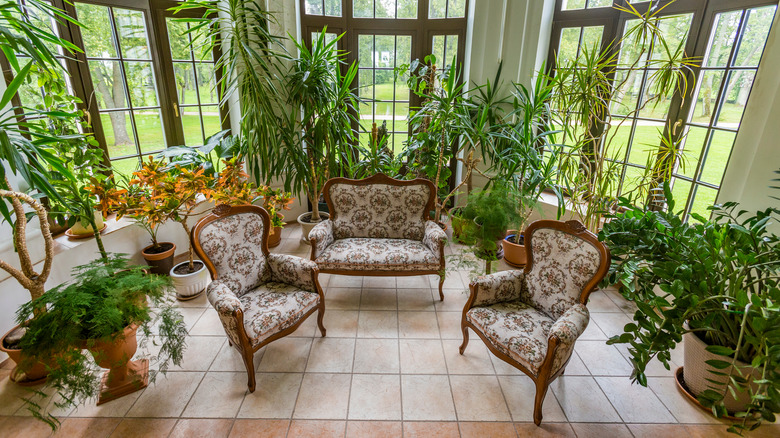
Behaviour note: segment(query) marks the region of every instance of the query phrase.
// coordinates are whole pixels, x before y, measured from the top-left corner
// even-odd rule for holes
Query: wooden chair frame
[[[315,267],[312,271],[312,280],[320,299],[318,306],[308,311],[292,326],[270,336],[261,342],[257,346],[253,347],[244,327],[244,317],[242,309],[235,310],[232,315],[235,319],[238,328],[239,344],[235,346],[240,353],[244,362],[248,376],[248,388],[250,392],[254,392],[256,388],[256,380],[254,362],[254,355],[259,349],[276,340],[284,337],[292,333],[310,316],[316,311],[318,312],[317,323],[322,336],[326,336],[326,330],[322,323],[325,309],[325,298],[318,280],[319,269]],[[204,227],[212,222],[232,215],[244,213],[253,213],[259,215],[263,222],[262,251],[266,258],[270,255],[268,244],[270,217],[266,210],[259,206],[251,205],[233,206],[219,205],[210,214],[200,219],[191,232],[191,238],[196,253],[206,265],[213,281],[218,279],[218,274],[213,263],[203,250],[199,236]],[[234,346],[229,336],[229,346]]]
[[[472,307],[477,295],[479,285],[473,282],[469,284],[470,296],[463,310],[461,325],[463,336],[463,342],[459,349],[460,354],[463,354],[469,341],[468,330],[469,328],[479,336],[492,354],[507,363],[522,371],[532,379],[536,388],[533,419],[536,426],[540,425],[542,420],[542,406],[550,383],[563,374],[571,355],[556,373],[552,374],[552,369],[556,351],[561,339],[554,335],[549,337],[546,355],[536,377],[524,366],[506,354],[493,347],[485,335],[466,319],[467,313]],[[610,264],[610,256],[609,249],[591,232],[587,230],[581,222],[574,220],[564,222],[553,220],[538,220],[529,225],[524,233],[527,262],[523,273],[528,274],[532,269],[534,261],[532,249],[532,240],[534,232],[539,229],[553,229],[573,235],[590,243],[597,249],[601,258],[601,262],[597,271],[593,277],[583,288],[580,294],[578,302],[586,306],[589,296],[608,272]]]
[[[420,178],[409,180],[400,180],[392,178],[384,174],[379,173],[367,178],[358,180],[340,177],[329,179],[323,187],[324,197],[328,207],[331,221],[336,219],[337,215],[330,194],[330,187],[335,184],[342,184],[358,186],[380,184],[399,186],[425,185],[429,187],[430,195],[421,217],[422,221],[433,221],[427,215],[434,207],[436,192],[434,184],[429,180]],[[358,276],[396,276],[439,275],[439,290],[440,300],[444,301],[443,284],[445,280],[445,264],[444,247],[441,245],[439,254],[440,260],[440,266],[438,270],[403,271],[399,272],[376,270],[348,270],[342,269],[336,270],[322,269],[321,272],[330,274]],[[311,260],[315,260],[317,239],[311,239]]]

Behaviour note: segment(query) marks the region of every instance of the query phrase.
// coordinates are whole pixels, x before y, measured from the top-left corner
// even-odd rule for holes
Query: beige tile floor
[[[445,301],[439,302],[435,277],[367,278],[322,275],[321,282],[326,294],[326,338],[321,338],[312,317],[294,333],[257,352],[257,391],[248,394],[244,366],[235,350],[229,347],[220,322],[204,297],[180,304],[190,335],[184,363],[144,390],[96,408],[93,401],[61,415],[62,425],[56,436],[123,437],[359,436],[372,437],[489,437],[560,436],[567,437],[727,437],[724,426],[680,396],[670,372],[657,363],[649,367],[649,388],[630,384],[631,368],[625,348],[606,345],[605,340],[631,319],[632,306],[614,290],[596,291],[590,301],[591,323],[577,344],[565,375],[553,383],[545,401],[543,427],[532,424],[534,386],[528,377],[492,356],[475,335],[463,356],[457,353],[462,337],[459,326],[468,281],[466,272],[452,272],[445,283]],[[49,427],[28,417],[18,397],[26,392],[7,380],[8,369],[0,371],[0,437],[27,437],[50,436]],[[310,248],[299,243],[301,229],[293,225],[285,227],[283,243],[273,251],[308,257]],[[779,436],[780,430],[774,425],[760,429],[754,436]],[[680,350],[673,355],[673,370],[681,363]]]

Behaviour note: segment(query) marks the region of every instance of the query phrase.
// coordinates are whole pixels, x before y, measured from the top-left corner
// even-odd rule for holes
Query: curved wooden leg
[[[229,338],[228,340],[229,346],[232,347],[233,347],[233,343],[232,342]]]
[[[325,311],[324,307],[324,303],[320,303],[320,307],[319,305],[317,320],[320,332],[322,337],[326,337],[326,330],[323,324],[324,311]]]
[[[256,388],[256,380],[255,371],[253,363],[253,359],[254,355],[251,350],[242,352],[243,359],[245,364],[248,376],[248,388],[250,393],[254,392]]]
[[[440,298],[440,302],[444,300],[443,289],[443,285],[445,280],[445,276],[444,275],[440,275],[439,286],[438,284]]]
[[[536,392],[534,404],[534,414],[533,412],[534,423],[538,426],[540,425],[543,418],[542,409],[543,404],[546,393],[548,389],[548,382],[544,381],[536,381]]]
[[[462,356],[463,355],[466,347],[467,347],[469,341],[468,328],[467,326],[463,325],[462,326],[463,338],[463,342],[459,348],[459,352]]]

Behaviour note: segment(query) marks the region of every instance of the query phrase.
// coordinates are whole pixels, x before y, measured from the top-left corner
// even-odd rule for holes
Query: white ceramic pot
[[[311,244],[308,237],[309,233],[314,227],[321,222],[313,223],[304,221],[305,217],[306,219],[311,216],[311,212],[307,212],[298,216],[298,221],[301,225],[302,229],[302,236],[301,241],[307,244]],[[321,219],[324,220],[329,219],[329,213],[320,212]]]
[[[171,269],[170,274],[177,292],[177,299],[184,301],[195,298],[203,292],[210,282],[210,275],[204,263],[199,261],[194,262],[202,267],[195,272],[184,274],[178,274],[174,272],[178,266],[187,265],[188,261],[176,265]]]
[[[94,235],[91,224],[83,224],[78,220],[70,229],[71,233],[81,236],[82,235]],[[94,218],[98,229],[102,229],[104,224],[102,213],[99,211],[94,211]]]

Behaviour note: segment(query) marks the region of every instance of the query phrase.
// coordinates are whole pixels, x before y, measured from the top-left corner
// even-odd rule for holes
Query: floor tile
[[[365,437],[378,438],[394,438],[402,436],[402,423],[399,421],[348,421],[346,431],[346,438],[361,438]]]
[[[234,346],[230,346],[226,339],[208,371],[221,371],[244,372],[247,370],[240,352]],[[255,353],[253,361],[255,365],[259,364],[266,349],[262,349]]]
[[[353,338],[357,335],[359,311],[355,310],[335,310],[327,309],[323,318],[323,324],[327,331],[327,338],[333,338],[344,337]]]
[[[434,304],[437,311],[449,311],[462,312],[463,309],[469,297],[469,292],[464,289],[443,289],[443,293],[446,298],[442,301],[439,300],[438,289],[431,291],[434,296]]]
[[[304,377],[293,415],[297,419],[346,419],[351,379],[351,374],[307,374]]]
[[[223,326],[216,311],[212,309],[206,309],[194,325],[189,331],[189,334],[195,336],[214,336],[225,335],[224,327]]]
[[[63,420],[59,428],[53,437],[72,438],[104,438],[110,436],[121,421],[119,418],[68,418]]]
[[[513,423],[505,422],[460,422],[459,426],[461,438],[505,438],[516,437],[517,433]]]
[[[401,372],[405,374],[447,374],[446,362],[440,340],[412,340],[402,339],[399,341],[400,347],[400,362]]]
[[[400,376],[396,374],[390,375],[362,374],[353,374],[349,408],[349,420],[401,420],[401,407]]]
[[[305,420],[293,420],[291,424],[287,437],[290,438],[340,438],[345,435],[346,421]]]
[[[661,401],[676,419],[681,423],[718,424],[719,420],[715,418],[707,412],[695,405],[681,394],[673,377],[664,378],[660,377],[648,377],[648,386]]]
[[[624,314],[614,313],[593,313],[591,316],[591,323],[595,322],[596,324],[607,337],[608,338],[621,335],[624,331],[623,329],[625,325],[631,323],[632,319],[628,316]]]
[[[247,420],[237,419],[234,423],[230,433],[229,438],[286,438],[291,420]]]
[[[438,324],[435,313],[422,311],[398,311],[399,338],[424,339],[436,339],[440,338],[439,333]]]
[[[402,395],[403,417],[404,421],[415,420],[452,421],[456,420],[456,415],[448,377],[437,375],[402,375]]]
[[[398,289],[411,288],[430,288],[430,282],[426,276],[402,276],[396,278],[397,287]]]
[[[354,373],[399,373],[400,369],[399,360],[399,341],[395,339],[366,339],[360,338],[356,340],[354,365],[352,371]]]
[[[586,341],[578,340],[575,344],[575,351],[588,369],[591,374],[595,376],[623,376],[627,377],[631,375],[633,368],[614,345],[608,345],[603,341]]]
[[[398,313],[394,311],[361,311],[359,316],[357,336],[363,338],[398,338]]]
[[[657,358],[653,358],[646,366],[645,373],[648,377],[672,377],[673,379],[676,370],[680,365],[671,360],[669,362],[670,369],[668,371],[661,362]],[[616,344],[614,345],[629,363],[631,363],[631,357],[628,344]]]
[[[22,397],[29,397],[30,391],[26,388],[16,384],[6,377],[0,379],[0,415],[12,415],[25,405]],[[44,386],[34,387],[37,388],[41,388]]]
[[[176,301],[176,307],[183,308],[206,308],[211,307],[207,297],[207,293],[204,293],[190,300],[184,301]]]
[[[533,421],[533,415],[535,395],[536,388],[534,382],[527,376],[524,375],[520,376],[497,376],[512,417],[512,420],[516,422],[524,422]],[[554,394],[548,390],[542,409],[543,421],[548,422],[561,422],[566,421],[566,417]]]
[[[431,437],[442,438],[456,438],[460,437],[458,426],[457,422],[403,422],[403,433],[405,438],[427,438]]]
[[[461,327],[462,312],[437,312],[437,316],[439,324],[439,328],[442,339],[456,339],[462,341],[463,337]],[[473,333],[469,334],[473,336]]]
[[[170,369],[185,371],[207,371],[216,357],[222,347],[227,341],[224,334],[217,336],[188,336],[186,340],[187,347],[184,353],[182,364],[178,367],[172,365]]]
[[[360,306],[361,292],[361,288],[340,288],[330,287],[325,290],[326,315],[333,310],[358,310]]]
[[[121,421],[110,437],[115,438],[150,438],[165,437],[170,433],[177,421],[176,419],[158,419],[136,418],[128,418]]]
[[[442,341],[449,374],[495,374],[489,351],[480,338],[476,337],[469,344],[461,356],[459,349],[461,342],[454,340],[446,340]]]
[[[397,310],[397,297],[395,289],[387,289],[388,285],[382,285],[375,288],[363,285],[360,303],[360,310]],[[366,280],[370,279],[366,276]]]
[[[576,351],[573,351],[572,355],[564,371],[564,375],[591,375],[588,369],[585,365],[582,360],[579,356]]]
[[[398,310],[405,311],[422,311],[431,312],[436,310],[435,303],[440,303],[437,292],[435,299],[430,288],[409,288],[407,289],[398,289],[397,295],[398,297]]]
[[[229,372],[208,372],[203,379],[183,413],[184,417],[207,418],[231,418],[235,417],[247,391],[247,373]]]
[[[652,390],[633,383],[628,378],[616,377],[595,377],[597,382],[621,417],[624,422],[631,423],[674,423],[675,419],[660,400],[656,397]]]
[[[306,372],[325,372],[338,373],[351,372],[353,363],[355,348],[355,338],[327,338],[317,338],[313,340],[311,351],[306,368]]]
[[[52,433],[52,429],[46,424],[38,420],[34,420],[27,417],[16,417],[10,416],[8,417],[0,417],[0,429],[4,438],[40,438],[49,437]]]
[[[450,375],[450,381],[457,414],[460,421],[510,421],[511,419],[499,382],[495,376],[464,376]]]
[[[616,438],[632,438],[632,434],[626,426],[622,424],[587,423],[572,423],[571,426],[578,438],[601,438],[605,437]]]
[[[201,318],[204,315],[208,313],[211,314],[215,314],[217,313],[209,306],[205,307],[182,307],[178,309],[183,318],[184,322],[187,329],[190,333],[196,324]],[[154,327],[152,331],[153,333],[157,334],[157,327]],[[220,333],[216,334],[224,334],[224,328]]]
[[[599,290],[591,293],[588,299],[587,308],[591,313],[598,312],[603,312],[622,313],[622,311],[603,291]]]
[[[179,419],[168,438],[223,438],[228,437],[233,424],[233,419]]]
[[[368,289],[378,289],[382,288],[389,289],[396,289],[396,281],[397,277],[393,276],[364,276],[363,278],[362,287],[364,291]]]
[[[204,372],[169,372],[164,376],[159,376],[154,384],[147,387],[127,414],[130,417],[176,417],[180,416],[201,382],[205,374]]]
[[[288,336],[295,337],[321,337],[317,322],[317,312],[311,315],[299,325],[297,329],[292,333]],[[323,320],[324,320],[328,313],[327,308]],[[323,321],[323,324],[327,330],[327,326]]]
[[[135,392],[114,400],[101,405],[97,406],[95,400],[90,399],[85,401],[74,410],[69,417],[124,417],[133,406],[138,399],[146,390]],[[156,381],[159,382],[166,378],[159,374]],[[154,387],[157,383],[146,388]],[[168,375],[172,374],[174,372],[169,372]]]
[[[617,289],[613,288],[608,288],[603,291],[605,295],[613,301],[617,305],[619,309],[625,313],[632,314],[636,311],[636,306],[634,303],[627,300],[620,294]]]
[[[302,382],[303,374],[297,373],[257,373],[256,378],[256,389],[252,394],[247,392],[237,416],[239,418],[291,418]]]
[[[635,438],[648,438],[671,437],[675,437],[684,438],[689,437],[688,431],[686,430],[685,425],[661,424],[631,424],[627,426]]]
[[[539,426],[537,426],[533,423],[516,423],[515,427],[518,437],[551,438],[577,438],[570,425],[566,423],[550,423],[544,422]]]
[[[600,341],[605,342],[609,338],[601,330],[596,323],[591,321],[588,324],[583,332],[578,339],[578,341],[590,340],[591,341]]]
[[[363,276],[354,276],[338,275],[332,274],[329,282],[328,287],[356,288],[361,288],[363,281]]]
[[[312,345],[312,340],[308,338],[297,338],[288,336],[277,340],[267,345],[257,368],[258,372],[304,372]]]
[[[561,376],[550,384],[550,389],[560,404],[569,422],[620,422],[621,418],[614,409],[596,382],[592,377],[578,376]]]

